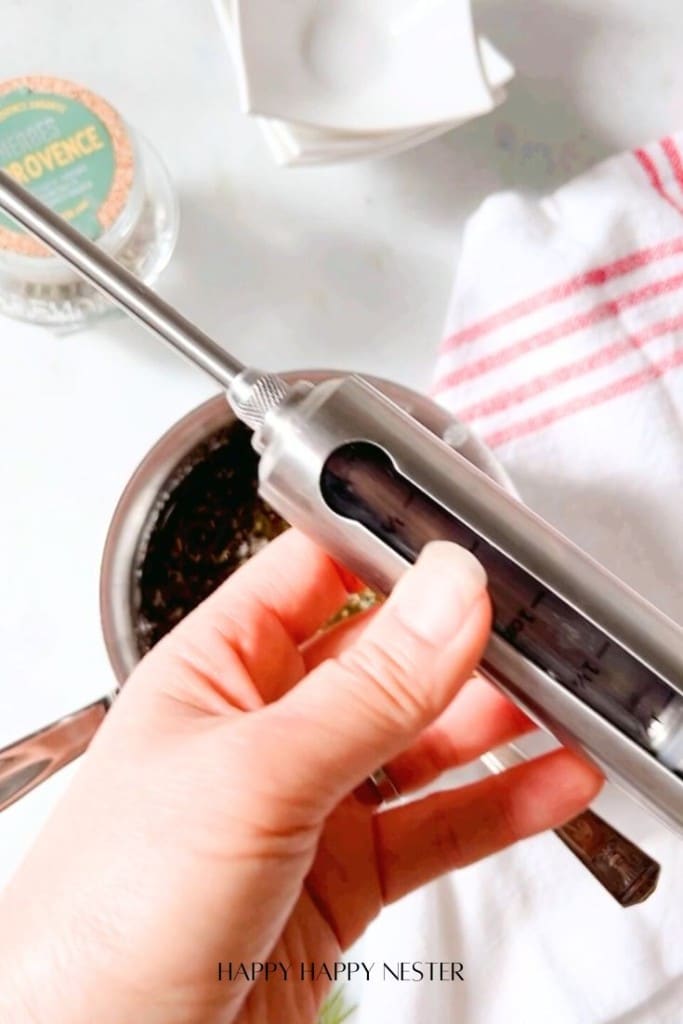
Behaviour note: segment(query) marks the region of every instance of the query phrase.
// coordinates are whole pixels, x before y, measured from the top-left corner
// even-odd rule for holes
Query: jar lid
[[[115,224],[129,202],[134,181],[134,146],[122,118],[105,100],[80,85],[54,77],[27,76],[0,82],[0,166],[11,176],[92,240],[96,240]],[[50,251],[6,215],[0,213],[0,251],[18,256],[50,257]]]

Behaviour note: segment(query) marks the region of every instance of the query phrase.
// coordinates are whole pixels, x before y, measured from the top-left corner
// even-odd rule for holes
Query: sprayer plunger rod
[[[5,172],[0,169],[0,208],[67,262],[74,270],[132,317],[210,375],[225,389],[244,368],[242,364],[96,245],[16,182]]]

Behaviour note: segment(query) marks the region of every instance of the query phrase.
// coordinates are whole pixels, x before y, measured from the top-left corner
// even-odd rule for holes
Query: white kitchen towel
[[[683,135],[610,159],[541,201],[510,192],[488,198],[466,228],[433,389],[440,401],[468,421],[503,461],[526,502],[675,619],[683,624]],[[465,982],[376,982],[359,987],[358,1024],[504,1024],[683,1024],[683,842],[612,787],[606,787],[595,808],[661,862],[662,874],[657,892],[642,906],[621,910],[550,833],[454,874],[386,910],[363,939],[362,954],[368,961],[463,961]]]

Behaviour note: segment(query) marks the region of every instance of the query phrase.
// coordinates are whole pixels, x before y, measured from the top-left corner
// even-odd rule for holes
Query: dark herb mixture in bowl
[[[135,571],[136,593],[136,634],[140,655],[144,654],[237,568],[288,526],[257,494],[257,456],[251,446],[249,429],[236,422],[217,431],[195,448],[181,461],[152,509],[139,551]]]
[[[252,447],[250,431],[238,421],[213,433],[181,460],[152,508],[143,532],[135,567],[135,634],[140,657],[144,654],[239,567],[289,526],[257,493],[257,456]],[[373,604],[373,596],[370,591],[352,596],[340,616],[346,616]]]

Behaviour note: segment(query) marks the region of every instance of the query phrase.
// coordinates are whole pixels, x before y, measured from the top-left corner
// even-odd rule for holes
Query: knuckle
[[[379,694],[382,713],[394,721],[424,721],[432,718],[433,710],[430,689],[426,684],[425,675],[419,671],[412,659],[402,654],[400,650],[391,650],[368,641],[350,647],[339,656],[338,662],[343,669],[354,677],[356,683],[370,694]]]
[[[522,837],[520,830],[516,828],[510,806],[503,793],[494,791],[482,799],[478,794],[475,787],[471,801],[460,805],[455,814],[446,796],[442,804],[438,797],[432,820],[432,842],[437,860],[446,869],[457,869],[508,846]]]
[[[424,747],[423,754],[427,769],[432,773],[433,777],[437,777],[447,770],[458,767],[465,763],[466,759],[463,755],[461,746],[449,732],[435,723],[428,731],[425,737],[428,741]]]
[[[518,819],[513,792],[510,788],[505,777],[506,772],[495,777],[496,783],[493,800],[499,819],[499,826],[500,846],[510,845],[524,838],[527,834]]]
[[[459,867],[466,863],[466,857],[463,845],[461,820],[450,813],[444,807],[436,812],[433,824],[432,843],[438,863],[446,869],[451,869]]]

